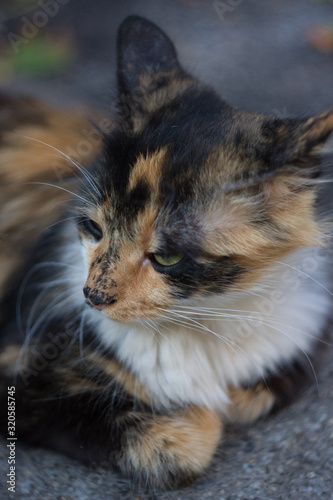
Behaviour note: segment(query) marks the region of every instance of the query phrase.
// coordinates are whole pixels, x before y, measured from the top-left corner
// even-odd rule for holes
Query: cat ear
[[[290,119],[282,120],[276,119],[271,121],[263,126],[263,134],[273,142],[273,148],[267,152],[266,159],[266,163],[271,165],[272,168],[278,168],[288,164],[297,164],[301,167],[304,160],[309,160],[320,152],[333,130],[333,112],[326,112],[306,119]]]
[[[282,119],[260,115],[242,118],[240,130],[238,128],[237,148],[246,159],[245,163],[247,167],[233,187],[237,189],[237,186],[252,184],[273,178],[278,174],[292,174],[301,178],[310,180],[315,178],[320,174],[321,166],[320,157],[326,142],[333,130],[333,112],[325,112],[309,118],[301,119]]]
[[[120,107],[121,113],[133,121],[148,112],[152,111],[152,107],[156,109],[163,104],[164,95],[163,90],[173,82],[177,82],[185,74],[178,62],[175,48],[166,34],[151,22],[138,16],[130,16],[124,20],[119,29],[117,50],[118,56],[118,84]]]
[[[235,111],[234,120],[229,129],[233,137],[232,146],[233,150],[229,157],[238,159],[232,165],[235,172],[228,172],[230,181],[223,184],[224,196],[219,198],[220,206],[213,203],[203,224],[206,229],[205,244],[208,252],[218,255],[234,253],[242,257],[245,262],[254,262],[256,266],[280,258],[292,250],[306,246],[315,245],[325,240],[326,226],[317,219],[317,196],[314,188],[319,184],[317,178],[320,173],[322,160],[321,156],[325,143],[333,131],[333,112],[327,112],[305,119],[279,119],[272,117]]]

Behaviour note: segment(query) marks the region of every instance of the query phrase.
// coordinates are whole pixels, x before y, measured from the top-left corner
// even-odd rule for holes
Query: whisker
[[[44,268],[55,267],[68,267],[73,268],[80,271],[80,267],[76,266],[70,264],[57,261],[46,261],[37,264],[31,268],[22,281],[18,293],[16,305],[16,317],[19,333],[23,339],[24,338],[24,334],[22,326],[22,317],[21,310],[24,291],[30,279],[34,273]]]
[[[212,334],[221,340],[222,340],[228,345],[229,342],[229,347],[233,349],[234,351],[233,346],[242,352],[253,364],[258,371],[260,375],[266,386],[267,386],[266,380],[264,374],[257,364],[251,357],[248,353],[237,344],[231,340],[227,339],[223,336],[221,336],[212,330],[198,322],[189,318],[185,316],[179,315],[181,317],[185,319],[186,320],[188,320],[200,329],[205,331],[208,333]],[[169,312],[168,310],[162,309],[160,309],[164,312]]]
[[[94,207],[96,206],[93,203],[79,195],[67,189],[62,187],[63,186],[58,186],[50,183],[42,182],[29,182],[24,184],[29,185],[42,185],[52,187],[61,190],[70,194],[84,202]]]
[[[26,364],[28,359],[29,353],[28,347],[31,342],[33,336],[36,332],[36,328],[35,331],[31,330],[26,332],[24,339],[21,346],[20,351],[16,360],[14,369],[15,373],[15,384],[20,371],[20,367],[22,363],[22,362]],[[72,294],[67,298],[65,303],[68,303],[68,301],[71,297],[75,297],[76,294]],[[53,301],[54,302],[53,306],[62,305],[62,302],[61,302],[57,304],[57,302]],[[26,359],[24,362],[23,358],[25,354]],[[56,298],[59,299],[59,296]],[[39,318],[37,321],[39,321],[40,317]],[[61,296],[63,295],[62,293]]]
[[[77,163],[74,159],[67,155],[62,151],[52,145],[35,138],[34,138],[20,134],[14,133],[10,133],[13,135],[33,141],[49,148],[55,151],[61,155],[61,157],[66,159],[78,169],[84,176],[91,186],[96,192],[100,197],[101,193],[95,181],[91,175],[81,164]]]
[[[153,325],[151,325],[148,318],[146,319],[141,319],[139,320],[139,324],[140,324],[146,328],[154,337],[158,343],[160,343],[159,339],[158,339],[153,331],[151,331],[151,328],[153,328]]]
[[[57,295],[49,304],[38,317],[33,326],[29,331],[26,331],[26,337],[31,338],[37,331],[47,317],[50,321],[54,315],[52,315],[48,318],[49,313],[53,308],[55,309],[67,304],[68,301],[68,294],[70,294],[69,296],[78,296],[78,292],[74,294],[71,290],[65,290],[65,291]],[[59,299],[65,297],[67,298],[61,301]],[[46,326],[44,323],[44,331]]]
[[[84,327],[86,318],[88,311],[87,309],[82,311],[81,319],[79,327],[79,335],[78,333],[79,340],[79,344],[80,356],[83,363],[87,364],[86,360],[85,359],[83,345],[84,345],[83,341],[84,331]]]
[[[304,355],[309,365],[314,376],[315,382],[318,389],[318,381],[316,373],[313,365],[310,358],[306,352],[294,338],[285,331],[273,326],[273,324],[251,317],[250,318],[249,316],[244,318],[252,321],[261,325],[266,326],[280,333],[290,339],[300,350]],[[234,346],[235,344],[239,349],[239,345],[234,343],[231,341]],[[195,321],[196,324],[201,325],[201,324]],[[212,332],[210,333],[216,333],[210,330],[208,330]],[[216,336],[220,337],[217,333]],[[185,319],[190,319],[191,321],[191,318],[187,318]],[[310,337],[316,338],[314,337],[310,335]],[[241,349],[244,353],[246,352]],[[206,327],[203,328],[206,330]],[[201,328],[203,325],[199,327]]]
[[[70,220],[76,219],[80,219],[83,221],[87,221],[90,219],[81,219],[80,215],[75,215],[77,216],[73,216],[62,219],[48,226],[43,229],[45,231],[57,225]]]
[[[317,280],[307,273],[293,266],[283,262],[277,261],[273,261],[280,265],[286,266],[287,267],[303,275],[311,280],[324,290],[331,296],[333,297],[333,293],[326,287]]]
[[[195,311],[177,307],[168,311],[172,312],[172,311],[195,316],[199,319],[201,318],[208,321],[215,321],[221,319],[226,322],[234,320],[237,321],[241,321],[246,320],[255,322],[269,327],[273,325],[289,328],[296,332],[301,332],[305,336],[332,348],[333,344],[307,332],[305,332],[303,328],[299,328],[289,322],[278,321],[264,315],[260,312],[228,309],[210,308],[198,308],[194,306],[189,306],[188,309],[199,309]],[[247,314],[236,314],[220,313],[221,309],[223,311],[231,311],[234,313],[249,313]]]
[[[147,320],[149,319],[145,319],[145,321],[149,321],[150,326],[170,344],[173,349],[175,349],[175,347],[169,338],[165,335],[162,332],[153,321],[153,319]]]
[[[30,309],[29,314],[27,319],[27,323],[26,330],[29,331],[31,327],[31,324],[33,320],[33,317],[37,309],[40,302],[45,295],[49,293],[50,289],[59,285],[69,282],[68,278],[63,279],[63,278],[55,280],[51,282],[43,285],[43,289],[41,291],[37,296],[34,301]]]

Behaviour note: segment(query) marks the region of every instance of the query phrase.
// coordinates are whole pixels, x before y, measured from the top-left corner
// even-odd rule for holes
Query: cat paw
[[[140,417],[139,425],[129,427],[123,436],[121,457],[118,461],[118,465],[123,473],[131,478],[141,486],[153,489],[160,488],[167,489],[182,486],[190,482],[202,473],[209,464],[215,451],[221,436],[222,430],[221,421],[218,414],[207,409],[197,408],[192,408],[173,415],[152,415]]]

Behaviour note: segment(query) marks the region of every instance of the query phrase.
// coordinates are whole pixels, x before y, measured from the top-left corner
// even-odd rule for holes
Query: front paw
[[[122,449],[117,461],[122,473],[132,478],[137,483],[145,487],[169,489],[186,484],[201,474],[210,462],[221,436],[222,427],[220,418],[217,413],[207,409],[199,408],[192,408],[174,414],[162,415],[137,415],[136,424],[128,426],[122,437]]]

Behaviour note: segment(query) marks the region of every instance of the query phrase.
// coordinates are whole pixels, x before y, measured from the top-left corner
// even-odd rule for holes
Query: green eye
[[[184,256],[183,254],[167,255],[153,254],[153,257],[157,264],[158,264],[164,267],[169,267],[174,265],[178,263],[182,260]]]

